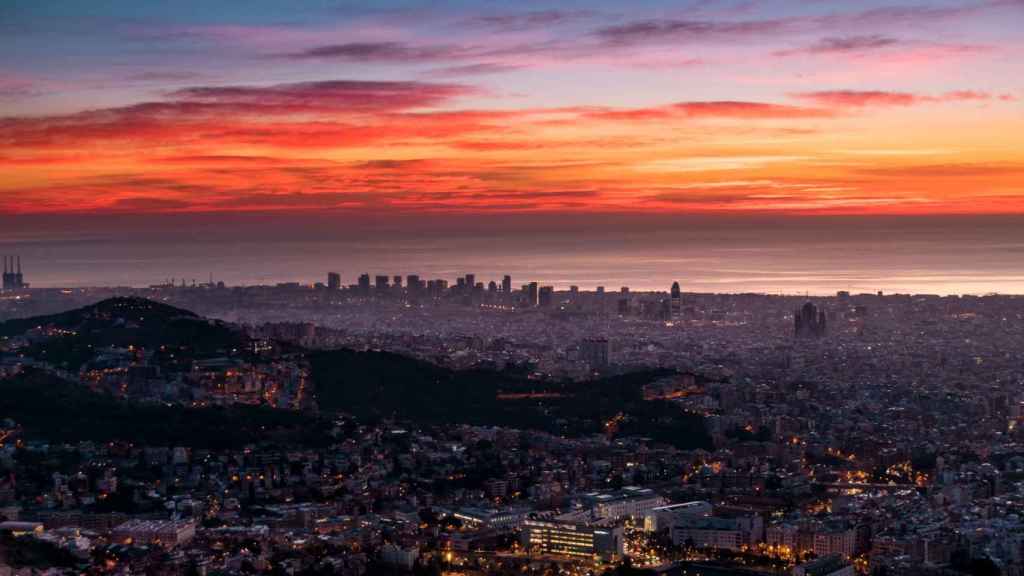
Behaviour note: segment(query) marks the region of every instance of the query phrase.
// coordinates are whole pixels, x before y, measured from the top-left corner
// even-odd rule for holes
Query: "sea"
[[[1024,216],[862,217],[703,217],[608,215],[563,216],[437,216],[417,214],[353,219],[350,215],[207,215],[34,218],[0,219],[0,254],[20,254],[24,277],[33,287],[146,286],[171,281],[222,281],[229,285],[325,282],[328,271],[340,272],[344,284],[354,284],[360,274],[449,279],[470,273],[485,283],[510,274],[514,287],[533,281],[559,288],[595,289],[667,290],[677,280],[685,292],[829,295],[838,291],[940,294],[1024,294]]]

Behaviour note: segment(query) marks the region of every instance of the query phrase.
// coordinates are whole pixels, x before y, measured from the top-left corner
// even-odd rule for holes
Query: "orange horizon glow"
[[[426,34],[416,22],[379,24],[398,36],[420,35],[418,42],[379,39],[382,30],[370,27],[375,41],[317,46],[330,32],[312,25],[263,29],[274,53],[246,63],[258,68],[214,79],[210,70],[172,77],[130,91],[111,83],[101,98],[79,87],[0,68],[0,93],[17,112],[0,112],[0,214],[183,213],[257,211],[311,211],[459,213],[546,213],[999,214],[1024,213],[1024,104],[1007,70],[1022,49],[1000,34],[948,44],[851,31],[905,14],[891,7],[858,12],[852,8],[840,14],[775,17],[713,12],[698,22],[669,19],[594,24],[556,54],[503,51],[501,39],[461,47],[423,40],[446,30],[438,23]],[[530,19],[473,16],[469,37],[483,26],[506,26],[489,35],[532,40],[551,31],[531,24],[576,25],[593,15],[545,13]],[[1021,5],[998,0],[921,12],[940,26],[954,16],[990,23]],[[246,26],[204,28],[226,55],[251,46]],[[34,108],[35,84],[48,86],[49,104]],[[609,88],[607,99],[587,91],[597,78]],[[383,69],[392,79],[352,79]],[[668,91],[644,88],[644,82],[670,87]],[[422,65],[447,67],[424,75]],[[764,67],[752,72],[744,57]],[[808,38],[794,48],[791,37]]]

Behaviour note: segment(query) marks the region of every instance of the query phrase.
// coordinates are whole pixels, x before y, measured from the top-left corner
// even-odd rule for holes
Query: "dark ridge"
[[[175,348],[187,351],[196,356],[210,355],[243,347],[248,339],[242,331],[222,321],[204,319],[192,312],[147,299],[118,297],[105,300],[92,305],[52,315],[9,320],[0,324],[0,337],[32,336],[34,343],[26,352],[36,358],[72,370],[89,360],[98,349],[109,347]]]
[[[215,449],[235,449],[251,444],[275,443],[321,446],[330,441],[326,425],[321,421],[301,413],[258,406],[240,405],[225,407],[192,407],[131,402],[93,391],[40,370],[28,370],[18,375],[0,380],[0,415],[16,422],[32,437],[57,443],[86,441],[103,442],[120,441],[152,446],[184,446]]]
[[[539,430],[566,436],[580,436],[606,432],[606,423],[615,419],[618,434],[643,436],[682,448],[708,448],[712,445],[701,416],[684,412],[666,400],[644,401],[642,394],[643,385],[676,373],[670,370],[655,369],[584,382],[539,382],[508,373],[483,370],[456,371],[393,353],[344,349],[313,353],[309,357],[318,405],[321,411],[348,413],[364,419],[393,418],[427,424],[465,424]]]

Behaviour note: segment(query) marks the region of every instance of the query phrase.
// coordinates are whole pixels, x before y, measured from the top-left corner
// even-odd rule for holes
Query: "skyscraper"
[[[536,282],[532,282],[527,285],[527,307],[534,307],[538,306],[539,302],[538,283]]]
[[[416,295],[421,291],[423,287],[420,279],[418,275],[407,275],[406,281],[407,289],[411,295]]]
[[[507,295],[511,294],[512,288],[512,280],[510,275],[504,275],[502,282],[502,292]]]
[[[819,310],[812,302],[806,302],[802,307],[794,311],[794,333],[797,338],[820,338],[826,335],[826,318],[824,310]]]
[[[681,292],[679,282],[673,282],[670,292],[671,311],[671,315],[675,316],[679,314],[681,310]]]
[[[539,288],[538,301],[538,305],[541,307],[549,307],[553,305],[554,301],[554,288],[551,286],[544,286]]]
[[[335,291],[340,290],[341,286],[341,277],[339,273],[335,272],[329,272],[327,276],[327,286],[329,290]]]
[[[388,286],[388,276],[384,275],[377,275],[375,278],[375,289],[382,292],[387,290]]]
[[[358,279],[358,291],[359,295],[364,297],[368,297],[370,293],[370,278],[369,274],[365,273],[360,275]]]

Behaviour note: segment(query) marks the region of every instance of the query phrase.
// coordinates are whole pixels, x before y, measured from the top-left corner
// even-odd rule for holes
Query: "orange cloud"
[[[49,212],[417,211],[426,212],[816,212],[1022,211],[1019,158],[986,155],[933,158],[965,144],[967,135],[986,143],[992,140],[987,133],[960,134],[946,145],[902,143],[909,155],[884,155],[872,139],[859,143],[845,118],[855,117],[868,134],[885,133],[868,114],[854,115],[852,109],[962,101],[1002,101],[1003,96],[967,89],[934,96],[878,91],[811,92],[794,95],[806,105],[753,101],[688,101],[634,108],[589,106],[506,109],[459,109],[456,104],[476,89],[447,83],[331,81],[268,86],[198,87],[169,92],[165,100],[64,115],[0,118],[0,169],[0,213]]]

